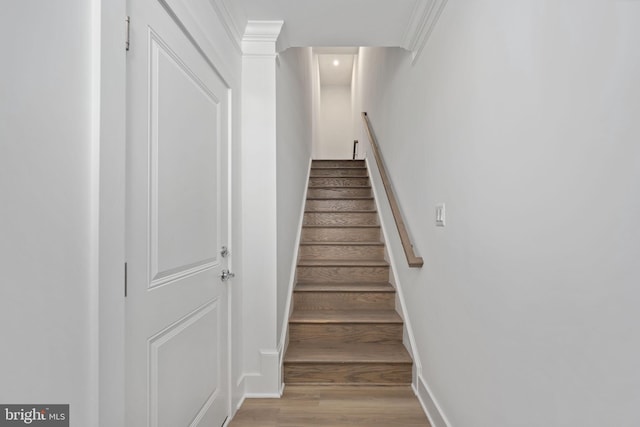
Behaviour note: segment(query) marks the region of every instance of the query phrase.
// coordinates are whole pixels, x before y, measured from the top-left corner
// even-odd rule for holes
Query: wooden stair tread
[[[349,179],[365,179],[369,177],[367,176],[362,176],[342,175],[336,174],[334,175],[313,176],[310,176],[310,178],[330,178]],[[339,170],[341,169],[335,168],[333,169],[335,170]],[[311,172],[313,172],[314,168],[312,168]],[[353,168],[346,168],[349,169],[355,169]]]
[[[290,318],[290,323],[314,323],[318,324],[361,323],[402,323],[403,320],[395,310],[294,310]]]
[[[358,164],[345,164],[329,166],[313,166],[312,164],[312,169],[366,169],[366,165],[364,163],[360,163]]]
[[[300,242],[300,246],[384,246],[384,242],[374,241],[361,241],[345,242],[339,241],[335,242],[321,241],[306,241],[304,242]]]
[[[374,200],[374,198],[373,197],[365,196],[350,196],[346,198],[340,198],[338,199],[334,197],[307,197],[306,201],[307,200],[325,200],[340,201],[361,200]]]
[[[340,178],[338,179],[347,178],[356,178],[365,179],[370,177],[367,175],[342,175],[338,173],[334,174],[320,175],[314,175],[313,172],[313,168],[312,171],[310,175],[310,178],[327,178],[331,179]],[[359,168],[348,168],[348,170],[353,170]],[[335,168],[331,168],[334,170],[339,170],[341,169]]]
[[[327,170],[346,169],[366,169],[366,167],[363,163],[362,166],[354,167],[339,167],[333,166],[335,167],[327,166],[313,166],[312,164],[311,170]],[[352,166],[356,166],[358,165],[354,165]]]
[[[327,225],[323,224],[318,225],[316,224],[309,224],[307,225],[303,225],[303,228],[378,228],[382,227],[378,224],[370,224],[372,225],[366,224],[362,225],[354,224],[352,225],[336,224]]]
[[[300,259],[297,265],[300,267],[388,267],[389,265],[387,261],[381,260],[328,260],[304,259]]]
[[[333,210],[329,210],[323,209],[325,210],[305,210],[304,214],[305,213],[311,213],[315,214],[319,213],[326,214],[333,214],[340,215],[345,214],[366,213],[377,213],[377,210],[370,210],[372,209],[366,210],[345,210],[339,211]]]
[[[366,185],[362,186],[310,186],[307,188],[316,190],[319,189],[329,189],[333,190],[340,189],[371,189],[371,185]]]
[[[373,282],[369,283],[333,283],[329,282],[323,283],[316,283],[310,282],[306,283],[302,282],[298,282],[294,288],[294,292],[379,292],[390,293],[395,292],[395,288],[390,283],[377,283]]]
[[[411,364],[412,360],[406,349],[401,343],[395,344],[368,344],[370,343],[320,345],[292,343],[289,347],[284,359],[285,363],[333,363],[337,364],[352,363],[394,363]]]

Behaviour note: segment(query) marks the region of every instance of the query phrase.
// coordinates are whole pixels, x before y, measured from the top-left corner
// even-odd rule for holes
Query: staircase
[[[297,280],[293,297],[293,311],[289,320],[289,344],[284,360],[284,380],[286,384],[339,384],[386,385],[409,384],[412,378],[412,360],[403,344],[403,321],[395,310],[395,290],[389,283],[390,268],[384,257],[384,245],[365,162],[361,160],[313,160],[310,177],[297,268]]]

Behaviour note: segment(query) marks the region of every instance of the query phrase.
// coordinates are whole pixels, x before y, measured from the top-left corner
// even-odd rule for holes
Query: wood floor
[[[282,399],[247,399],[228,427],[295,427],[318,426],[344,427],[351,426],[382,427],[431,427],[410,386],[321,386],[287,385]]]

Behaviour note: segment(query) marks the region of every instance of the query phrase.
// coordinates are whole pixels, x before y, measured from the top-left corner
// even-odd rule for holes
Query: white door
[[[229,91],[225,84],[165,8],[156,0],[129,0],[128,11],[131,18],[131,49],[127,54],[127,236],[128,294],[126,300],[126,415],[127,427],[154,427],[221,426],[230,412],[228,378],[228,284],[219,277],[229,260],[221,255],[221,247],[227,245],[228,230],[227,203],[228,199]]]

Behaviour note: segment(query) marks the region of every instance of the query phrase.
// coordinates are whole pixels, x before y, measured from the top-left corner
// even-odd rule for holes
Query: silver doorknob
[[[223,282],[235,277],[235,274],[230,272],[226,269],[223,269],[220,276],[219,276]]]

